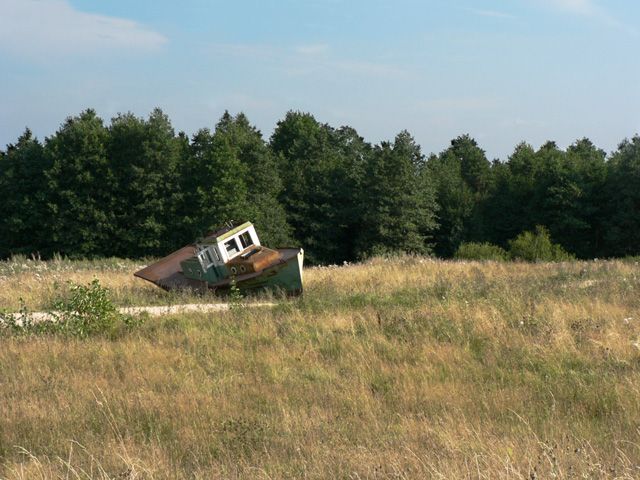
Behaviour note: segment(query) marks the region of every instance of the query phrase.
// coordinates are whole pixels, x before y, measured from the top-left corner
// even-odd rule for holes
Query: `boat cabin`
[[[208,235],[194,246],[195,255],[181,262],[182,271],[186,277],[198,280],[202,280],[214,283],[228,277],[254,272],[260,269],[263,263],[274,261],[274,254],[279,255],[275,251],[262,247],[254,227],[249,221],[237,227],[228,227]]]
[[[210,234],[201,242],[196,245],[197,249],[197,256],[204,270],[208,269],[211,265],[223,265],[252,247],[258,247],[261,245],[254,227],[249,221],[238,227],[231,229],[226,229]]]

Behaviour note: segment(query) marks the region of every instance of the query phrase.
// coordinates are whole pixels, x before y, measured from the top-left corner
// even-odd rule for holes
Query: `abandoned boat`
[[[262,246],[252,223],[248,222],[238,226],[228,226],[210,234],[196,243],[183,247],[158,261],[136,272],[135,276],[151,282],[166,290],[190,288],[195,289],[209,289],[217,291],[228,291],[234,284],[241,292],[265,289],[281,291],[289,295],[298,295],[302,293],[303,285],[302,273],[304,253],[303,248],[280,248],[275,250]]]

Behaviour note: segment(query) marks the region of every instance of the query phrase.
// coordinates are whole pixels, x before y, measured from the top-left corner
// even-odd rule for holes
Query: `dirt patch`
[[[216,304],[187,304],[181,305],[159,306],[124,307],[117,310],[122,314],[129,315],[134,315],[147,314],[152,317],[155,317],[185,313],[201,313],[227,311],[233,306],[229,303],[218,303]],[[57,312],[28,312],[27,315],[30,320],[35,322],[50,321],[54,321],[56,317]],[[252,308],[269,308],[274,307],[277,303],[265,302],[258,303],[243,303],[241,307]],[[20,318],[17,322],[20,323]]]

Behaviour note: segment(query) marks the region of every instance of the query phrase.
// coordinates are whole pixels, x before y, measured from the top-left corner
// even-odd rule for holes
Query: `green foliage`
[[[111,224],[111,251],[113,255],[139,257],[147,255],[164,255],[168,250],[184,245],[174,237],[172,225],[177,220],[175,212],[179,204],[177,169],[182,157],[185,146],[175,134],[168,117],[159,109],[155,109],[146,121],[129,113],[119,115],[111,121],[108,134],[107,153],[113,174],[112,181],[106,186],[110,191],[114,219]]]
[[[235,275],[231,280],[230,284],[229,295],[229,302],[231,310],[235,310],[243,308],[244,304],[243,305],[244,296],[240,290],[237,285]]]
[[[455,259],[477,260],[506,261],[509,257],[507,251],[500,247],[486,242],[482,243],[472,242],[463,242],[458,248],[454,256]]]
[[[33,323],[28,310],[24,303],[24,299],[19,298],[20,307],[17,313],[7,311],[3,309],[0,309],[0,335],[4,334],[15,335],[21,335],[27,333],[29,330],[33,330],[35,324]]]
[[[111,232],[115,219],[112,203],[114,198],[108,186],[113,183],[113,172],[106,153],[106,145],[108,138],[108,131],[94,111],[89,109],[77,116],[68,118],[54,136],[46,140],[45,149],[51,165],[45,174],[47,180],[49,221],[45,224],[48,230],[49,240],[48,250],[74,257],[90,257],[102,254],[110,249]]]
[[[101,286],[98,280],[94,279],[89,285],[83,285],[71,283],[69,287],[69,298],[57,300],[53,306],[57,318],[55,322],[62,332],[69,335],[82,338],[93,335],[113,332],[120,322],[127,326],[132,324],[132,318],[120,314],[109,298],[107,289]]]
[[[485,152],[480,148],[475,140],[468,135],[464,135],[452,140],[450,149],[444,154],[453,156],[460,163],[460,172],[462,177],[465,182],[474,193],[482,193],[487,190],[491,181],[490,173],[490,164],[486,157]]]
[[[536,154],[541,166],[533,193],[535,210],[529,213],[530,220],[542,225],[546,225],[554,239],[565,248],[585,257],[597,248],[599,238],[598,221],[601,205],[604,200],[599,191],[604,180],[605,166],[604,162],[605,154],[596,148],[586,138],[571,146],[566,152],[561,150],[552,142],[545,144]]]
[[[546,261],[566,261],[574,259],[573,255],[566,252],[560,245],[552,243],[548,230],[542,226],[537,226],[535,232],[527,231],[520,234],[514,240],[510,241],[510,254],[512,258],[529,262]]]
[[[99,280],[95,279],[87,285],[77,284],[70,282],[67,294],[57,299],[54,303],[48,319],[35,318],[24,306],[17,314],[0,313],[1,332],[8,332],[13,335],[36,334],[59,334],[72,337],[83,338],[98,335],[114,336],[121,330],[129,330],[141,324],[143,319],[121,314],[110,299],[108,290],[100,285]]]
[[[528,144],[518,145],[506,164],[494,164],[493,169],[495,178],[486,200],[483,210],[485,230],[484,238],[494,243],[505,246],[510,238],[514,238],[520,232],[533,229],[537,225],[546,225],[554,239],[566,249],[585,259],[602,254],[604,207],[608,201],[603,192],[603,187],[606,177],[605,152],[596,148],[588,139],[581,139],[564,151],[552,142],[547,142],[537,152]]]
[[[607,166],[607,179],[604,194],[609,201],[606,215],[602,222],[604,234],[605,254],[609,256],[630,256],[639,254],[640,219],[640,136],[636,135],[630,140],[623,141]]]
[[[248,118],[241,113],[233,117],[226,111],[216,127],[216,136],[224,139],[233,148],[235,156],[244,169],[244,182],[246,186],[246,206],[232,218],[241,219],[251,219],[260,233],[261,241],[267,245],[276,246],[283,246],[291,244],[291,229],[287,222],[284,207],[277,199],[283,188],[275,157],[264,141],[260,132],[250,124]]]
[[[357,213],[346,218],[344,212],[353,212],[359,198],[354,178],[349,167],[352,160],[345,150],[342,136],[329,126],[318,122],[312,115],[298,112],[288,112],[285,118],[279,122],[271,138],[270,147],[278,159],[283,186],[279,199],[284,207],[296,241],[304,245],[309,263],[325,263],[340,262],[352,258],[352,253],[345,248],[348,244],[348,239],[354,235],[350,225],[358,218]]]
[[[585,138],[576,142],[567,149],[567,158],[570,168],[573,185],[573,192],[577,194],[572,199],[570,209],[566,210],[564,215],[561,214],[555,232],[552,230],[553,237],[568,250],[575,253],[580,258],[591,258],[602,255],[604,251],[604,243],[606,207],[608,203],[604,187],[607,174],[606,153],[597,147],[589,140]],[[564,220],[565,214],[568,220]]]
[[[537,148],[520,143],[506,162],[489,161],[477,142],[468,135],[457,136],[446,150],[425,159],[417,142],[404,130],[393,141],[370,145],[351,127],[334,128],[315,119],[311,114],[290,111],[277,125],[268,143],[245,115],[224,113],[213,130],[203,128],[190,137],[181,132],[176,134],[167,115],[157,108],[145,120],[130,113],[116,115],[108,126],[90,109],[65,120],[56,133],[41,143],[27,130],[0,155],[0,259],[20,254],[37,259],[59,254],[74,258],[163,256],[229,221],[253,221],[264,244],[272,247],[302,245],[311,264],[334,264],[378,254],[405,252],[454,257],[462,244],[490,243],[506,249],[517,235],[543,224],[560,248],[580,258],[639,255],[640,226],[640,136],[622,142],[610,158],[585,137],[563,150],[550,141]]]
[[[508,240],[513,238],[523,231],[532,228],[536,225],[531,218],[540,208],[534,204],[533,199],[534,184],[537,170],[537,165],[535,159],[535,149],[526,143],[519,143],[506,163],[494,163],[492,168],[493,184],[484,201],[483,209],[484,223],[487,228],[485,232],[485,239],[490,242],[504,247],[508,245]]]
[[[427,163],[427,167],[436,185],[437,201],[440,210],[438,215],[439,227],[435,233],[436,247],[436,253],[442,256],[452,256],[462,242],[470,238],[478,237],[482,229],[479,208],[485,196],[491,182],[491,174],[490,165],[483,151],[472,138],[466,134],[453,140],[450,147],[438,156],[433,155]]]
[[[425,254],[431,252],[430,234],[436,227],[435,213],[437,209],[435,198],[435,191],[429,177],[419,175],[424,160],[419,147],[407,131],[399,133],[393,144],[385,142],[375,149],[372,159],[368,166],[364,183],[363,228],[360,236],[359,253],[361,257],[396,252]]]
[[[15,145],[9,145],[6,153],[0,156],[0,218],[0,257],[4,255],[41,253],[46,256],[46,234],[48,218],[46,179],[42,172],[49,167],[43,146],[27,128]]]
[[[202,129],[193,136],[188,163],[183,166],[185,214],[184,220],[191,239],[213,230],[230,220],[241,218],[247,207],[247,186],[245,182],[246,167],[239,160],[233,147],[223,135],[211,132],[207,129]]]

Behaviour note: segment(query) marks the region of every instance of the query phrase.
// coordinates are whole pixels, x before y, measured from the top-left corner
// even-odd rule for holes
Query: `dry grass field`
[[[225,313],[185,315],[146,320],[143,325],[115,337],[0,336],[0,479],[139,479],[282,478],[403,479],[418,478],[529,479],[640,478],[640,268],[635,261],[606,261],[546,264],[450,262],[404,257],[396,259],[375,259],[363,264],[307,269],[305,296],[270,309],[235,309]],[[22,260],[0,264],[0,309],[47,309],[67,279],[85,283],[97,276],[118,305],[159,304],[212,299],[167,294],[130,276],[138,265],[128,261],[38,263]]]

